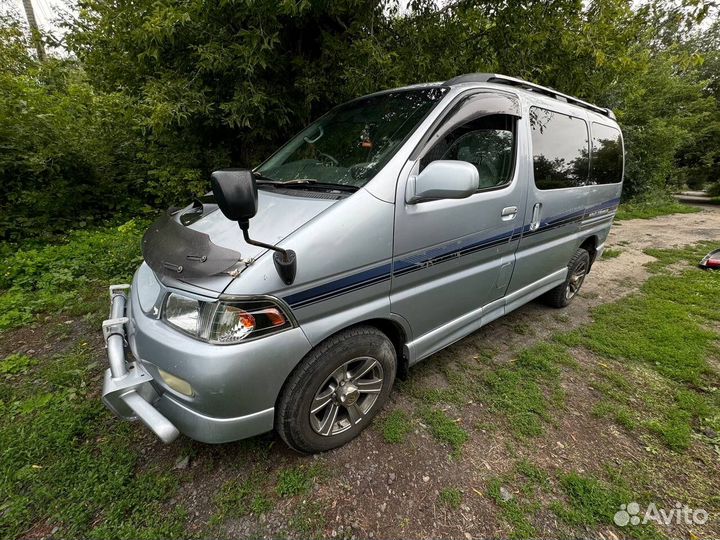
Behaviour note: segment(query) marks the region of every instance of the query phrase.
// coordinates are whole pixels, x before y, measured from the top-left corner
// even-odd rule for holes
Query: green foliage
[[[26,537],[31,528],[43,522],[59,529],[56,535],[65,538],[165,538],[185,535],[183,509],[167,506],[177,487],[176,481],[165,472],[138,469],[141,465],[129,424],[119,423],[109,415],[92,391],[98,378],[87,347],[82,344],[69,353],[40,362],[31,362],[20,354],[3,359],[0,365],[12,364],[18,369],[29,371],[22,378],[0,379],[0,445],[2,452],[0,469],[0,536],[7,538]]]
[[[467,441],[469,437],[467,432],[461,427],[444,412],[440,410],[427,408],[421,412],[423,420],[427,423],[431,433],[437,440],[450,446],[453,450],[453,455],[459,456],[463,446]]]
[[[456,488],[445,488],[440,491],[439,498],[440,502],[447,507],[454,510],[460,508],[463,498],[462,492]]]
[[[682,214],[700,212],[700,208],[683,204],[673,201],[664,201],[654,198],[648,201],[622,204],[619,208],[615,219],[618,221],[632,219],[650,219],[664,215],[682,213]]]
[[[133,98],[121,93],[100,93],[90,84],[82,67],[73,61],[52,59],[43,63],[35,63],[29,56],[25,41],[16,23],[0,20],[0,57],[10,57],[0,64],[0,240],[14,240],[29,236],[48,236],[66,229],[82,227],[110,214],[139,209],[139,200],[133,194],[138,193],[142,185],[136,173],[135,156],[142,146],[141,134],[134,119]]]
[[[479,399],[488,400],[494,410],[506,418],[513,432],[520,437],[540,435],[544,430],[543,423],[550,419],[549,409],[553,399],[556,405],[561,405],[562,399],[557,382],[558,364],[572,364],[573,362],[565,348],[555,344],[541,343],[522,352],[512,366],[494,369],[485,375],[485,388],[478,392]]]
[[[272,509],[273,503],[263,492],[262,477],[257,473],[253,473],[246,479],[242,481],[232,480],[225,483],[214,499],[218,510],[211,520],[215,523],[221,522],[230,517],[241,517],[250,513],[259,515]]]
[[[314,478],[320,473],[320,469],[318,465],[308,466],[301,465],[289,468],[280,471],[277,482],[276,490],[279,496],[284,497],[290,497],[308,492],[312,486]]]
[[[619,257],[623,250],[611,248],[608,248],[603,251],[602,256],[603,259],[609,259]]]
[[[405,441],[407,434],[411,432],[410,418],[402,410],[394,410],[388,414],[386,418],[382,421],[381,428],[385,442],[393,444],[403,443]]]
[[[0,331],[32,322],[38,313],[63,311],[76,315],[83,315],[97,309],[98,290],[106,287],[111,281],[128,283],[134,271],[142,260],[140,253],[140,238],[147,223],[132,220],[120,226],[70,232],[59,244],[48,244],[36,247],[22,247],[4,256],[0,262]],[[100,308],[106,309],[108,305],[104,304]]]
[[[29,55],[29,43],[17,21],[0,19],[0,239],[49,235],[112,214],[134,212],[143,207],[176,204],[208,189],[208,172],[221,167],[256,165],[298,128],[344,100],[381,89],[425,81],[442,80],[473,71],[501,72],[535,81],[614,109],[624,130],[627,153],[625,196],[642,200],[685,183],[695,186],[716,183],[720,175],[719,53],[720,23],[696,26],[709,12],[690,0],[633,5],[624,0],[561,0],[548,4],[531,0],[444,3],[418,0],[403,8],[393,0],[215,2],[151,0],[124,3],[89,0],[83,3],[64,41],[74,56],[39,63]]]

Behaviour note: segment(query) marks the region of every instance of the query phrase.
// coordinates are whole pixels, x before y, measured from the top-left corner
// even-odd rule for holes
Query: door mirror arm
[[[214,196],[221,211],[227,218],[238,223],[246,243],[274,251],[273,261],[279,275],[285,284],[290,285],[294,282],[297,269],[297,258],[294,251],[285,249],[269,244],[253,240],[249,236],[249,221],[257,213],[258,200],[257,185],[252,171],[241,169],[228,169],[213,172],[211,176],[211,183]]]

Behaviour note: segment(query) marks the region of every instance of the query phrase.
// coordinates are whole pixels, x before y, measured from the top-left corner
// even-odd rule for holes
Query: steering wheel
[[[319,158],[318,162],[327,166],[329,161],[329,165],[337,167],[339,164],[338,160],[336,159],[332,156],[328,154],[320,152],[317,152],[317,155],[323,158],[325,158],[326,162],[321,161]]]

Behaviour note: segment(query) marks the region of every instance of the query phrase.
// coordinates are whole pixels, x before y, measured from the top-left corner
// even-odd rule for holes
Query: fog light
[[[172,389],[181,394],[185,395],[189,397],[193,396],[194,392],[190,384],[186,381],[167,372],[163,370],[158,368],[158,372],[165,383]]]

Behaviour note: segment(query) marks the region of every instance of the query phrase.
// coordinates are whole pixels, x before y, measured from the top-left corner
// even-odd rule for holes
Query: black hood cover
[[[166,212],[149,227],[142,240],[142,250],[145,261],[156,273],[178,279],[207,277],[227,272],[240,261],[241,256],[239,252],[213,244],[207,234],[191,229],[178,221],[178,212],[171,209]]]

